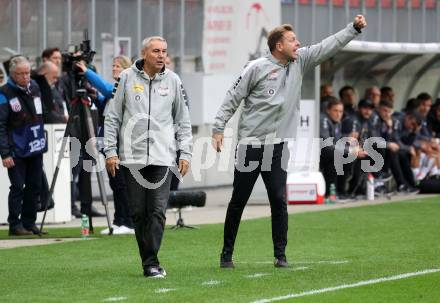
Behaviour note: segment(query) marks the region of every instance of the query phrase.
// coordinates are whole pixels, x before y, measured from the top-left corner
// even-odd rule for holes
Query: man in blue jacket
[[[39,230],[35,224],[37,211],[36,206],[36,198],[40,193],[42,175],[43,159],[42,155],[47,149],[46,139],[44,135],[43,114],[39,87],[30,77],[31,68],[27,59],[21,55],[10,60],[10,78],[5,86],[0,88],[0,152],[3,166],[7,168],[11,185],[8,200],[9,214],[8,218],[9,228],[9,234],[18,236],[38,234]]]

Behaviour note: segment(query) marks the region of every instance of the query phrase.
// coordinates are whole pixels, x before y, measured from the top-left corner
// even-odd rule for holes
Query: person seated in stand
[[[381,100],[383,100],[391,102],[393,105],[394,107],[395,98],[395,94],[392,88],[388,86],[387,86],[380,88],[381,94]]]
[[[333,89],[332,85],[327,83],[328,84],[325,84],[321,85],[320,90],[320,98],[321,100],[326,97],[331,96],[333,96]]]
[[[361,165],[361,160],[368,159],[368,155],[367,151],[363,149],[363,144],[368,138],[376,136],[374,127],[373,127],[371,119],[375,105],[369,99],[364,99],[359,102],[357,112],[353,115],[346,117],[342,123],[342,131],[345,136],[357,141],[358,144],[355,146],[352,152],[355,152],[357,157],[356,160],[348,165],[349,174],[347,176],[352,177],[349,181],[349,195],[364,194],[363,189],[364,184],[360,184],[362,172]],[[343,174],[346,175],[345,169]]]
[[[400,147],[399,151],[399,155],[400,165],[406,181],[411,187],[416,187],[416,182],[415,175],[413,170],[417,170],[418,166],[417,161],[418,156],[420,153],[422,142],[419,138],[419,135],[422,123],[423,117],[419,112],[415,111],[407,111],[404,116],[402,126],[397,133],[397,137]]]
[[[116,170],[115,176],[112,176],[109,172],[108,174],[110,186],[113,192],[113,198],[115,209],[113,224],[113,234],[134,234],[134,228],[129,209],[128,202],[127,187],[125,178],[120,170]],[[112,102],[113,92],[117,87],[114,83],[110,83],[105,80],[95,72],[87,67],[83,62],[77,62],[76,65],[84,74],[89,83],[94,87],[108,100],[102,115],[104,118],[107,112],[108,103]],[[121,72],[131,66],[131,62],[129,58],[125,56],[118,56],[113,59],[112,74],[113,79],[117,81]],[[98,135],[98,137],[103,137],[103,124],[100,124]],[[101,234],[109,234],[110,230],[108,228],[101,231]],[[103,122],[103,118],[99,120]]]
[[[431,109],[432,105],[432,97],[426,93],[422,93],[417,96],[418,103],[417,110],[423,117],[419,138],[422,142],[421,147],[421,157],[424,161],[421,162],[420,170],[418,174],[417,179],[422,180],[427,176],[433,174],[437,175],[439,171],[440,147],[438,140],[435,139],[428,124],[428,115]]]
[[[339,95],[340,99],[344,105],[344,114],[343,118],[349,117],[356,114],[356,94],[354,88],[350,86],[343,86],[339,91]]]
[[[397,119],[392,117],[393,105],[390,101],[382,100],[379,104],[378,111],[379,117],[379,121],[377,125],[377,132],[386,142],[386,149],[379,149],[378,152],[381,153],[385,161],[382,171],[386,175],[390,169],[397,185],[397,191],[400,193],[417,193],[419,190],[412,186],[405,180],[399,159],[399,151],[401,147],[399,135],[402,127],[401,122]]]
[[[438,98],[435,103],[432,107],[429,113],[427,118],[428,128],[433,137],[433,138],[440,139],[440,98]],[[440,140],[436,140],[437,142]]]
[[[347,199],[346,191],[344,181],[344,176],[338,176],[335,166],[335,153],[339,152],[343,154],[345,149],[338,151],[336,149],[337,145],[336,144],[338,140],[342,138],[342,127],[343,103],[335,98],[327,103],[327,108],[325,113],[321,114],[320,125],[320,137],[327,143],[321,148],[320,161],[320,169],[324,177],[326,184],[326,196],[329,196],[330,192],[330,185],[334,183],[336,190],[336,194],[339,201]],[[331,145],[327,146],[329,139],[331,141]]]

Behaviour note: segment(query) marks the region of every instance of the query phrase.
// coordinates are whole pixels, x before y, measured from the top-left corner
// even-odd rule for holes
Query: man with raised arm
[[[267,190],[271,208],[272,220],[272,236],[274,247],[275,267],[288,267],[285,251],[287,243],[288,218],[285,192],[287,173],[283,166],[286,158],[282,156],[286,138],[294,138],[296,132],[297,116],[301,94],[302,79],[306,71],[313,68],[334,55],[359,34],[367,24],[363,15],[357,15],[352,23],[348,24],[346,28],[314,45],[300,48],[300,43],[291,25],[286,24],[276,27],[269,33],[268,42],[270,53],[263,57],[249,62],[226,95],[225,99],[216,116],[213,128],[212,146],[220,153],[223,142],[225,126],[243,100],[243,106],[238,125],[238,137],[239,143],[237,147],[232,196],[228,206],[224,227],[224,243],[220,258],[220,268],[233,268],[232,253],[242,214],[260,172]],[[263,159],[267,160],[267,153],[271,153],[268,166]]]

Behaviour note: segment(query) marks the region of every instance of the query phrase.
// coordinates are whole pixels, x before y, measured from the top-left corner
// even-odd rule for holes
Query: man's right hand
[[[2,162],[3,166],[8,169],[14,167],[15,165],[14,161],[12,157],[8,157],[2,160]]]
[[[120,161],[118,157],[116,156],[112,156],[114,157],[107,158],[106,161],[106,168],[108,172],[109,172],[112,177],[115,177],[116,171],[116,169],[119,169],[119,163]]]
[[[222,133],[214,133],[212,137],[212,145],[214,149],[218,152],[221,152],[221,148],[223,145],[224,134]]]

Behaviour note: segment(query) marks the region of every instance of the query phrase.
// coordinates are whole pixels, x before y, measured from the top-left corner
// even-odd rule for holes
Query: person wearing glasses
[[[35,224],[37,212],[37,198],[40,193],[43,170],[43,154],[47,149],[47,144],[44,134],[43,113],[40,90],[38,86],[30,77],[31,68],[28,60],[22,56],[11,58],[9,67],[10,75],[7,84],[0,88],[0,152],[3,166],[8,169],[8,174],[11,184],[8,199],[9,214],[8,218],[9,228],[9,235],[20,236],[39,234],[39,230]]]

